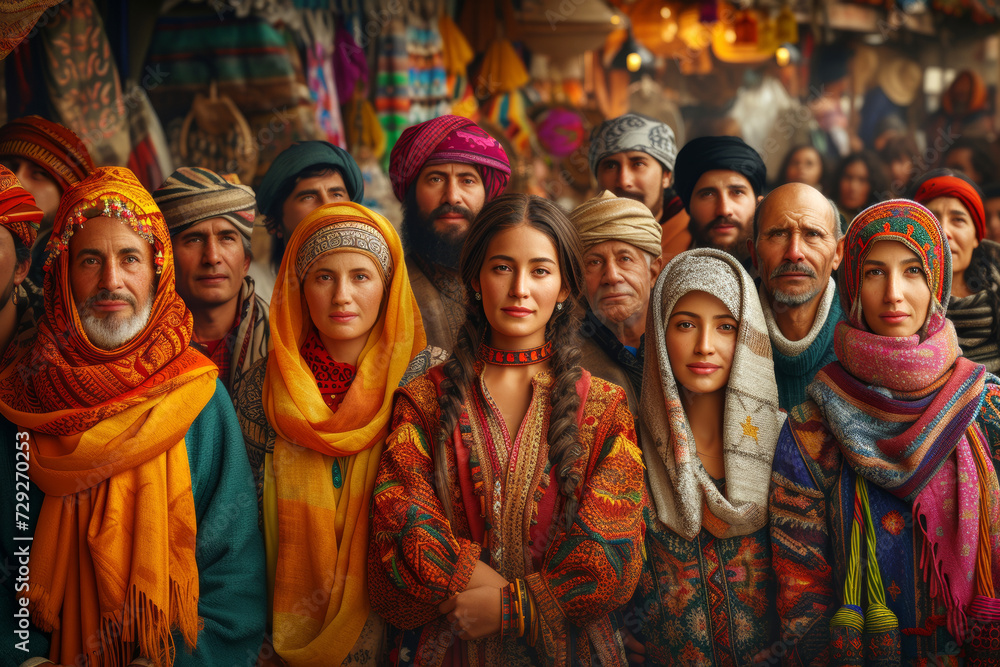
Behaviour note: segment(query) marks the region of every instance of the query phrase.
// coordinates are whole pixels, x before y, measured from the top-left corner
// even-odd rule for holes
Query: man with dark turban
[[[20,181],[22,187],[32,195],[43,216],[31,256],[31,268],[29,279],[35,288],[41,290],[43,275],[42,269],[43,253],[51,232],[54,217],[62,195],[68,188],[80,182],[96,168],[83,141],[69,129],[57,123],[33,115],[13,120],[0,128],[0,164],[8,168]]]
[[[761,199],[766,176],[766,168],[759,154],[740,138],[728,136],[699,137],[687,143],[677,156],[675,187],[690,216],[689,229],[694,240],[694,247],[713,247],[732,254],[749,269],[749,250],[747,244],[752,235],[752,224],[755,207]]]
[[[45,306],[35,331],[19,335],[8,345],[0,373],[0,436],[8,445],[0,456],[0,509],[9,516],[21,511],[25,519],[0,528],[0,564],[5,572],[30,571],[30,585],[24,586],[8,575],[0,586],[0,608],[14,617],[18,640],[0,644],[0,664],[15,665],[34,655],[60,665],[104,665],[209,666],[241,664],[258,652],[264,630],[266,600],[263,540],[257,527],[253,481],[235,412],[213,364],[190,346],[193,319],[175,289],[173,252],[164,218],[152,198],[128,168],[100,167],[63,195],[45,257]]]
[[[271,273],[266,279],[261,275],[257,275],[257,291],[269,302],[275,279],[289,238],[296,227],[310,212],[324,204],[351,201],[360,203],[364,197],[364,184],[361,172],[353,157],[345,150],[326,141],[303,141],[292,145],[277,156],[262,179],[257,191],[257,204],[268,232],[272,235],[270,263]]]
[[[455,115],[445,115],[413,126],[404,131],[392,149],[389,170],[393,191],[403,205],[404,215],[401,229],[407,257],[407,268],[422,316],[429,345],[451,352],[456,342],[458,330],[466,318],[466,295],[457,275],[460,253],[470,225],[485,203],[504,192],[511,174],[508,158],[498,141],[470,120]]]
[[[183,167],[175,172],[152,194],[167,222],[175,257],[177,291],[192,312],[194,323],[192,345],[219,366],[219,378],[234,399],[244,375],[255,361],[266,356],[269,338],[268,303],[255,294],[255,282],[248,272],[252,257],[250,241],[254,223],[256,202],[253,190],[248,186],[232,183],[206,168]]]
[[[642,385],[644,344],[643,344],[650,293],[662,266],[660,225],[646,206],[640,202],[606,192],[580,205],[568,216],[579,231],[582,243],[585,295],[589,304],[582,328],[584,343],[581,365],[594,375],[620,385],[625,389],[630,408],[635,416]]]
[[[0,285],[4,289],[0,294],[0,354],[5,349],[12,338],[19,323],[24,319],[29,307],[28,296],[23,284],[27,276],[30,264],[30,249],[35,240],[43,212],[35,204],[33,197],[21,185],[13,173],[5,167],[0,166],[0,230],[0,274]]]
[[[594,130],[590,141],[589,154],[590,167],[600,188],[608,190],[617,196],[637,200],[647,206],[656,220],[662,225],[662,254],[665,261],[690,247],[691,237],[687,229],[688,217],[671,184],[677,153],[674,131],[666,124],[636,113],[628,113],[622,116],[606,121]]]

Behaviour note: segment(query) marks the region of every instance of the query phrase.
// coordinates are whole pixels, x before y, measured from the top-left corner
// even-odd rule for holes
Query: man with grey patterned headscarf
[[[691,237],[687,229],[688,217],[682,204],[671,186],[677,150],[674,132],[668,125],[636,113],[629,113],[604,122],[592,133],[589,151],[590,167],[598,182],[599,189],[609,190],[617,196],[630,198],[643,203],[662,226],[662,247],[665,263],[674,255],[691,247]]]

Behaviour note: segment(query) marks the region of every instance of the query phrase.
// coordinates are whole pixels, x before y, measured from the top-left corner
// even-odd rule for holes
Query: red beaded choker
[[[524,350],[504,350],[491,347],[484,343],[479,346],[478,357],[485,362],[493,365],[514,366],[529,365],[547,361],[552,354],[552,343],[549,341],[541,346]]]

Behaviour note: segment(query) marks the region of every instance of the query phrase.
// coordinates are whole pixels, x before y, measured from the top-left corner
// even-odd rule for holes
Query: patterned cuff
[[[446,599],[466,589],[476,564],[480,560],[481,545],[470,540],[459,539],[460,549],[454,571],[448,585]]]

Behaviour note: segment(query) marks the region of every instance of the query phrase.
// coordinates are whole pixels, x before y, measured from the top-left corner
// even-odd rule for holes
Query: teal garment
[[[176,667],[221,667],[254,664],[264,635],[267,597],[263,540],[257,526],[256,495],[242,437],[230,399],[221,382],[217,381],[215,394],[191,425],[185,437],[189,460],[197,524],[196,560],[198,565],[200,594],[198,612],[204,624],[197,641],[197,650],[189,653],[181,636],[175,632]],[[19,563],[15,550],[28,542],[14,540],[14,535],[33,535],[44,495],[32,484],[27,531],[17,530],[15,524],[15,435],[18,429],[5,419],[0,418],[0,431],[5,453],[0,456],[0,513],[5,519],[0,524],[0,614],[10,623],[18,604],[15,593]],[[17,648],[18,638],[10,635],[0,645],[0,665],[16,666],[31,656],[48,657],[49,636],[31,624],[27,652]]]
[[[836,294],[831,303],[826,321],[813,342],[803,353],[795,356],[787,356],[772,347],[775,374],[779,396],[779,407],[787,411],[807,400],[806,388],[813,380],[817,372],[828,364],[836,360],[834,349],[834,332],[836,324],[845,319],[839,298]]]

